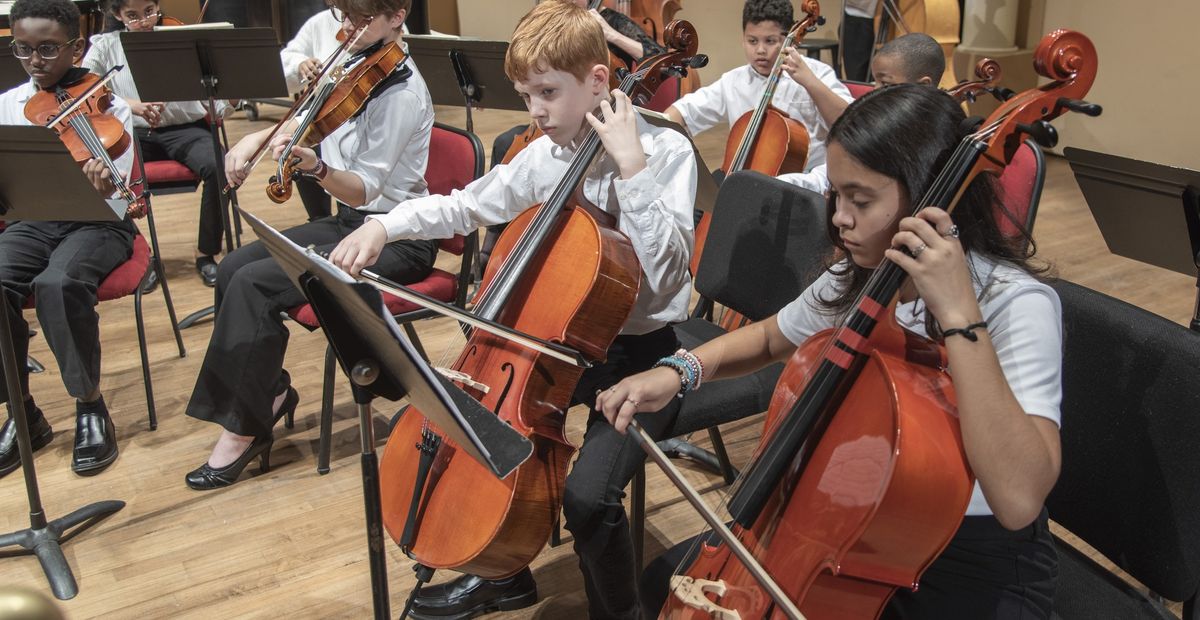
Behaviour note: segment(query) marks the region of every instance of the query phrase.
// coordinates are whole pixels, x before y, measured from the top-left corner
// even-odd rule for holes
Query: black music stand
[[[372,430],[370,401],[376,396],[395,401],[405,397],[473,458],[502,479],[533,454],[531,443],[466,393],[432,370],[402,334],[375,287],[357,282],[315,252],[303,249],[245,210],[241,213],[264,245],[309,301],[342,369],[350,379],[359,419],[363,484],[375,619],[385,619],[390,617],[377,461]],[[415,489],[424,489],[424,479],[417,479]]]
[[[1197,300],[1190,326],[1193,331],[1200,331],[1200,172],[1075,148],[1067,147],[1064,151],[1080,188],[1109,249],[1112,253],[1187,275],[1197,276]]]
[[[0,126],[0,221],[117,221],[125,214],[126,204],[121,201],[108,202],[98,195],[54,131],[43,127],[29,126]],[[0,536],[0,548],[18,545],[36,555],[56,597],[63,600],[74,598],[79,589],[59,544],[124,506],[124,501],[108,500],[86,505],[59,519],[48,521],[40,498],[14,350],[7,303],[0,303],[0,349],[9,399],[8,408],[15,424],[30,513],[30,528]]]
[[[224,29],[186,29],[145,32],[120,32],[121,41],[140,96],[147,101],[206,101],[213,120],[210,127],[216,158],[218,179],[225,179],[223,138],[223,123],[217,123],[215,101],[219,98],[232,100],[286,96],[287,90],[279,58],[279,44],[274,31],[269,28]],[[231,252],[241,243],[239,234],[236,245],[233,232],[238,223],[236,191],[230,189],[228,208],[221,209],[227,252]],[[186,316],[178,325],[185,330],[200,319],[213,314],[212,306]]]
[[[410,55],[420,70],[428,87],[434,104],[453,106],[466,105],[466,131],[473,131],[472,108],[481,108],[524,111],[528,109],[504,73],[504,60],[508,46],[508,42],[425,35],[409,35],[404,37]]]

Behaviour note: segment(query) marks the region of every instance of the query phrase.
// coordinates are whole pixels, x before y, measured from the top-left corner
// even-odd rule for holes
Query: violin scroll
[[[976,65],[975,70],[976,80],[964,81],[950,88],[946,92],[959,102],[966,101],[973,103],[980,92],[994,92],[995,86],[1002,76],[1002,69],[1000,63],[990,58],[982,58]],[[1002,100],[1004,99],[998,95],[996,96]]]
[[[651,99],[658,88],[666,79],[673,76],[682,77],[687,75],[688,69],[704,66],[707,62],[707,56],[697,54],[699,39],[693,24],[683,20],[675,20],[664,29],[664,39],[669,51],[646,59],[640,62],[634,74],[638,80],[629,96],[636,105],[642,105]]]

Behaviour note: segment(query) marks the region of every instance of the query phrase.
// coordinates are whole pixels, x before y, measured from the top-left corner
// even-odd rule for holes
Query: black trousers
[[[305,299],[261,243],[256,242],[235,250],[219,263],[215,300],[216,315],[214,329],[187,411],[189,416],[219,424],[234,434],[259,437],[270,434],[272,426],[272,400],[287,388],[290,380],[282,366],[290,333],[279,313],[305,303]],[[436,241],[400,241],[386,245],[373,271],[402,283],[416,282],[430,273],[437,251]],[[366,214],[340,204],[338,214],[285,231],[284,235],[301,246],[314,245],[318,251],[331,251],[337,243],[363,224]]]
[[[960,618],[1006,620],[1026,620],[1051,617],[1057,572],[1057,557],[1049,530],[1047,513],[1044,508],[1038,519],[1031,525],[1016,531],[1006,530],[993,516],[967,516],[948,546],[921,577],[919,590],[898,589],[881,614],[881,620],[940,620],[944,618]],[[691,563],[688,554],[695,537],[673,547],[646,567],[641,580],[643,608],[648,617],[656,616],[669,595],[669,578],[680,564]],[[716,536],[712,536],[709,544],[717,544]]]
[[[624,490],[647,457],[631,436],[619,434],[594,408],[590,414],[579,454],[566,480],[563,510],[565,528],[572,533],[589,603],[589,618],[640,618],[637,575],[640,569],[634,556],[629,524],[622,502]],[[666,327],[644,335],[618,337],[610,348],[607,361],[585,372],[574,394],[575,402],[594,407],[596,391],[606,389],[626,377],[649,369],[660,358],[671,355],[679,346],[673,328]],[[679,409],[679,399],[675,399],[661,412],[640,414],[636,417],[649,434],[658,439],[672,424]]]
[[[202,187],[197,246],[201,254],[212,256],[221,254],[223,229],[221,211],[229,201],[222,194],[224,180],[219,178],[215,153],[210,130],[205,120],[199,120],[192,123],[137,130],[137,137],[146,161],[173,160],[181,163],[202,179]]]
[[[98,322],[99,317],[95,310],[98,284],[114,269],[130,257],[136,229],[131,221],[109,223],[63,222],[18,222],[9,226],[0,236],[0,281],[8,307],[22,391],[29,392],[28,373],[25,362],[28,352],[28,325],[21,310],[28,297],[34,294],[36,312],[46,340],[57,360],[65,387],[71,396],[80,400],[95,391],[100,381],[101,353]],[[0,403],[8,400],[6,385],[0,382]]]
[[[844,13],[841,29],[841,44],[843,59],[842,66],[845,79],[857,81],[868,81],[870,77],[869,68],[871,53],[875,38],[873,19],[853,16]]]

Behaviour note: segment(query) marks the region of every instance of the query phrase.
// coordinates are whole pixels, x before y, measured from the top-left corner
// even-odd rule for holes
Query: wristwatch
[[[325,162],[322,159],[318,159],[316,167],[310,170],[301,170],[300,172],[303,176],[315,179],[319,182],[323,181],[328,174],[329,169]]]

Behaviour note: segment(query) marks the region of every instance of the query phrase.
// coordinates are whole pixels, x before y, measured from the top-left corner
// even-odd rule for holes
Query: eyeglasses
[[[144,23],[156,21],[163,15],[162,12],[155,12],[153,13],[147,14],[140,18],[131,18],[127,15],[120,18],[122,22],[128,26],[138,25]]]
[[[24,60],[30,59],[35,51],[43,60],[52,60],[57,59],[60,53],[61,49],[71,45],[81,39],[77,37],[61,44],[46,43],[33,47],[14,41],[10,42],[10,47],[14,56],[19,59]]]
[[[349,20],[351,24],[356,27],[369,20],[367,17],[355,15],[351,13],[347,13],[335,7],[331,6],[329,9],[332,16],[339,24]]]

